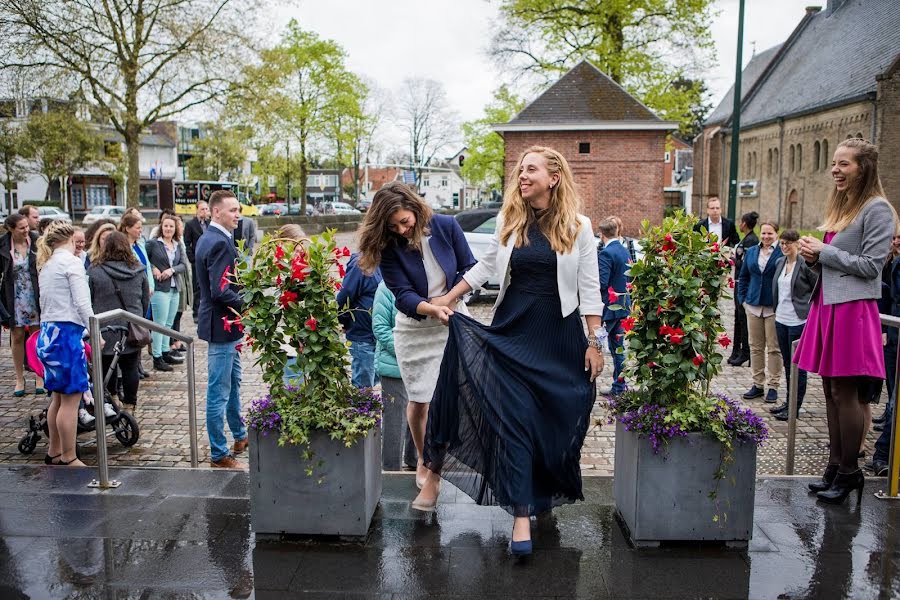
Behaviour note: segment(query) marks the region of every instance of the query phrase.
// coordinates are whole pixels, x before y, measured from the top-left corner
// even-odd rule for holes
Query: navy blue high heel
[[[510,541],[510,548],[512,555],[530,555],[532,552],[532,540],[528,540],[520,541]]]

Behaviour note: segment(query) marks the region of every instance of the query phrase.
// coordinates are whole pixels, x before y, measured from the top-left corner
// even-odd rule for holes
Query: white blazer
[[[579,213],[578,218],[581,226],[572,252],[565,254],[557,253],[557,280],[563,318],[579,307],[582,315],[591,315],[602,316],[604,307],[601,297],[596,241],[594,237],[590,219]],[[505,245],[500,243],[500,234],[502,230],[502,219],[498,213],[495,232],[487,251],[478,263],[462,277],[473,289],[477,289],[495,274],[503,275],[500,290],[494,306],[495,311],[502,301],[510,282],[510,261],[512,252],[515,246],[516,234],[512,234]]]

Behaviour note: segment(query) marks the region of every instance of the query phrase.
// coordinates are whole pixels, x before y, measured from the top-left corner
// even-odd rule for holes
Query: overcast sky
[[[497,1],[477,0],[297,0],[292,7],[280,10],[278,20],[282,26],[293,16],[304,29],[316,31],[320,36],[337,41],[348,52],[348,65],[351,70],[376,81],[381,88],[395,90],[405,77],[420,76],[433,78],[444,84],[450,104],[462,120],[477,118],[490,99],[500,76],[486,53],[497,21]],[[754,43],[759,52],[785,40],[803,16],[805,7],[816,0],[746,0],[744,64],[749,60]],[[711,26],[719,65],[706,75],[714,107],[731,86],[734,76],[738,12],[738,0],[722,0],[717,3],[720,13]]]

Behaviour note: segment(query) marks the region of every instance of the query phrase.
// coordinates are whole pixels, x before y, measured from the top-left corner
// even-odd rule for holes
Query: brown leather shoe
[[[238,454],[246,451],[249,445],[249,437],[243,438],[245,439],[235,441],[233,447],[233,453]]]
[[[216,461],[212,460],[210,462],[210,466],[214,468],[243,469],[245,467],[239,462],[231,455],[228,455]]]

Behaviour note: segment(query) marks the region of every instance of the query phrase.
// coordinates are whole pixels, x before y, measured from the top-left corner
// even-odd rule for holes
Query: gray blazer
[[[146,246],[148,255],[148,259],[151,265],[162,271],[171,267],[175,273],[171,278],[163,280],[155,280],[155,291],[166,292],[171,291],[177,274],[185,272],[187,268],[184,259],[180,243],[176,243],[175,248],[175,256],[174,263],[170,264],[164,243],[161,239],[152,239],[147,241]]]
[[[798,257],[791,275],[791,298],[793,307],[799,319],[807,320],[812,297],[819,277],[810,269],[802,258]],[[782,273],[786,262],[786,257],[779,257],[775,263],[775,272],[772,285],[774,302],[773,306],[777,309],[779,301],[779,295],[778,280]]]
[[[882,198],[873,198],[863,208],[855,220],[842,231],[836,234],[830,244],[826,244],[820,252],[818,261],[810,267],[819,275],[818,284],[822,286],[824,304],[830,305],[863,299],[881,299],[881,270],[890,251],[892,238],[895,231],[894,214],[888,202]]]

